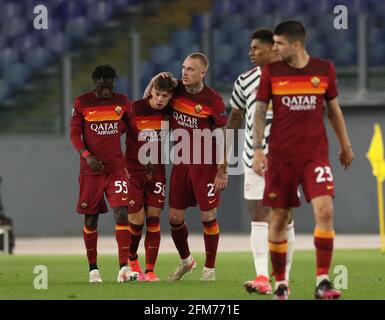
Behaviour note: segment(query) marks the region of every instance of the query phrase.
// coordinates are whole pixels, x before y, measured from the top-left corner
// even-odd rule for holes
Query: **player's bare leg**
[[[333,221],[333,204],[332,197],[328,195],[317,197],[311,200],[314,212],[316,224],[314,234],[314,242],[316,250],[316,256],[317,276],[315,294],[315,299],[339,299],[341,292],[333,288],[333,285],[328,276],[329,270],[331,263],[333,251],[333,244],[335,235]]]
[[[115,233],[118,246],[119,260],[119,271],[117,281],[120,282],[134,281],[138,278],[138,273],[132,271],[130,267],[127,266],[127,263],[129,251],[130,231],[127,208],[125,207],[118,207],[113,209],[116,224],[115,227]]]
[[[129,214],[128,217],[130,229],[130,236],[129,247],[128,262],[131,268],[134,272],[138,273],[138,281],[145,281],[144,274],[140,265],[137,252],[141,238],[142,234],[142,230],[144,225],[145,213],[143,206],[138,212]]]
[[[99,272],[97,264],[97,244],[98,234],[97,230],[98,220],[99,215],[98,214],[94,215],[84,215],[84,220],[83,237],[86,249],[89,266],[89,283],[101,283],[102,279]]]
[[[270,211],[269,234],[269,244],[270,254],[275,281],[275,290],[274,294],[273,299],[284,300],[288,299],[288,284],[285,278],[285,271],[287,247],[287,227],[289,219],[290,208],[272,208]]]
[[[196,263],[190,252],[188,242],[188,230],[184,220],[185,216],[185,210],[170,208],[169,215],[169,221],[171,228],[171,234],[175,245],[178,251],[181,260],[179,264],[173,273],[169,276],[169,280],[176,281],[180,280],[187,272],[191,272],[196,267]]]
[[[256,270],[256,278],[245,282],[244,285],[246,291],[250,293],[255,292],[262,294],[272,294],[272,288],[269,281],[268,264],[268,234],[269,208],[262,206],[262,200],[246,200],[246,202],[251,222],[251,232],[250,237],[251,249],[253,254],[255,270]]]
[[[203,224],[204,230],[204,239],[206,256],[205,263],[204,268],[203,266],[201,281],[215,281],[215,264],[219,239],[219,227],[217,222],[216,215],[217,209],[215,208],[207,211],[201,211],[201,220]]]
[[[160,216],[162,209],[160,208],[149,206],[146,211],[146,223],[147,229],[145,237],[145,250],[146,260],[145,281],[158,281],[160,280],[154,271],[155,266],[158,255],[161,237],[160,230]]]

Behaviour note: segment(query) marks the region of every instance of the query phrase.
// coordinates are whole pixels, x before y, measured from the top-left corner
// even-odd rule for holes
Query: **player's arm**
[[[263,177],[263,172],[267,167],[267,159],[264,153],[263,148],[263,141],[266,124],[266,116],[268,104],[272,97],[272,90],[270,74],[268,65],[265,65],[262,70],[261,78],[257,92],[256,97],[256,101],[252,132],[253,132],[253,148],[254,152],[252,169],[259,175]]]
[[[149,97],[151,94],[151,90],[154,83],[157,78],[161,76],[161,77],[165,78],[169,77],[177,81],[175,78],[173,78],[171,73],[169,72],[160,72],[151,79],[150,82],[146,88],[143,94],[143,97],[144,99]]]
[[[226,109],[222,98],[219,96],[215,100],[212,109],[212,115],[216,132],[219,131],[220,137],[217,136],[217,144],[220,143],[223,147],[218,149],[222,151],[219,155],[218,171],[216,177],[214,181],[214,192],[220,191],[226,188],[228,183],[228,178],[227,169],[228,165],[227,161],[226,142],[226,130],[227,118]]]
[[[346,125],[344,119],[341,108],[340,108],[337,97],[333,99],[328,101],[327,102],[327,115],[333,129],[339,141],[341,150],[340,153],[339,158],[342,166],[346,169],[350,166],[355,156],[353,152],[352,148],[347,131]]]
[[[254,116],[253,126],[252,130],[253,134],[253,148],[254,152],[253,161],[253,169],[258,175],[263,176],[263,170],[267,167],[267,162],[266,157],[263,151],[263,141],[266,124],[266,115],[267,111],[268,103],[261,101],[257,101]]]
[[[83,126],[84,120],[81,112],[78,111],[76,105],[77,103],[75,99],[75,103],[73,109],[70,126],[71,126],[70,136],[71,142],[73,146],[86,161],[89,166],[90,166],[92,170],[96,171],[103,170],[104,167],[101,161],[100,161],[88,151],[82,139],[83,131]]]

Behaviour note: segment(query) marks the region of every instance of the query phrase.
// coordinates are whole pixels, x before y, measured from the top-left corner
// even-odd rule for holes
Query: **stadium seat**
[[[9,84],[5,81],[2,79],[0,79],[0,102],[1,102],[6,98],[9,91]]]

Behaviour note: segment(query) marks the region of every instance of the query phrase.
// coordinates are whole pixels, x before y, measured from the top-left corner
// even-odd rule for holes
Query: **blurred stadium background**
[[[250,68],[248,52],[251,31],[258,27],[273,27],[282,19],[295,18],[304,22],[308,32],[307,48],[310,54],[332,60],[337,68],[341,104],[357,158],[352,168],[345,173],[338,164],[338,146],[329,129],[331,160],[336,181],[335,226],[337,233],[378,233],[378,224],[376,184],[365,156],[370,142],[375,121],[385,126],[385,4],[383,0],[352,0],[348,1],[320,0],[316,4],[310,0],[196,0],[192,1],[174,0],[49,0],[45,1],[29,0],[0,0],[0,171],[3,177],[1,191],[4,213],[13,219],[16,236],[59,236],[80,235],[83,219],[75,211],[78,189],[78,156],[70,144],[67,130],[73,97],[91,88],[90,74],[95,66],[102,63],[111,63],[118,71],[117,91],[126,92],[131,99],[139,98],[148,82],[155,73],[168,70],[179,78],[183,58],[192,51],[203,51],[209,56],[211,65],[206,82],[222,94],[227,107],[233,83],[238,74]],[[231,176],[229,188],[223,192],[219,215],[222,232],[249,234],[249,218],[243,202],[243,176]],[[309,206],[304,204],[295,214],[297,233],[312,233],[313,219]],[[35,30],[33,8],[42,3],[48,8],[48,30]],[[340,3],[348,8],[348,30],[335,30],[333,8]],[[100,228],[101,234],[113,234],[113,218],[108,215],[101,218]],[[201,225],[196,216],[196,208],[187,216],[191,232],[201,232]],[[167,207],[162,216],[163,233],[168,233]]]

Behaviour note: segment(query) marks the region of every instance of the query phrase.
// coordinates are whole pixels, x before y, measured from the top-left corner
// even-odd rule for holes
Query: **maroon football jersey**
[[[98,98],[93,91],[79,96],[75,98],[71,123],[71,127],[82,127],[82,138],[86,149],[98,159],[103,162],[104,170],[99,172],[94,172],[87,164],[84,158],[81,158],[80,165],[81,173],[86,174],[101,174],[115,172],[124,169],[124,158],[121,147],[121,142],[120,138],[122,133],[126,131],[126,125],[131,113],[131,105],[126,95],[118,93],[114,93],[112,97],[107,99]]]
[[[335,67],[328,61],[311,57],[308,64],[302,69],[293,68],[286,63],[281,61],[268,64],[264,66],[256,99],[267,103],[272,99],[273,111],[274,115],[269,138],[269,155],[278,161],[289,162],[305,161],[318,158],[322,156],[328,156],[328,140],[323,120],[324,108],[324,99],[332,101],[337,95]]]
[[[157,157],[151,161],[154,164],[165,164],[163,145],[162,147],[161,141],[167,138],[168,130],[161,130],[162,121],[168,121],[169,108],[167,106],[161,110],[153,109],[149,102],[149,98],[145,99],[141,99],[136,101],[132,104],[134,116],[130,122],[130,126],[126,136],[126,151],[125,155],[126,159],[126,166],[129,171],[138,170],[145,170],[144,165],[140,162],[138,158],[140,145],[143,145],[146,141],[150,143],[156,143],[155,149],[157,149]],[[138,143],[138,141],[143,141],[143,143]]]
[[[222,127],[226,125],[227,117],[224,103],[220,95],[215,91],[205,85],[202,91],[196,94],[191,94],[187,92],[181,81],[179,81],[178,86],[174,92],[171,102],[172,112],[170,120],[170,126],[173,131],[177,129],[183,129],[187,131],[190,145],[190,152],[187,163],[181,162],[186,165],[192,165],[200,167],[210,165],[216,165],[216,139],[212,137],[211,141],[205,141],[203,137],[194,140],[201,143],[194,146],[193,140],[194,134],[199,134],[201,130],[207,129],[211,131],[217,127]],[[175,144],[176,146],[183,138],[179,137]],[[211,159],[210,163],[205,163],[205,155],[207,160]],[[179,156],[183,156],[180,152]],[[195,162],[194,160],[195,153]]]

